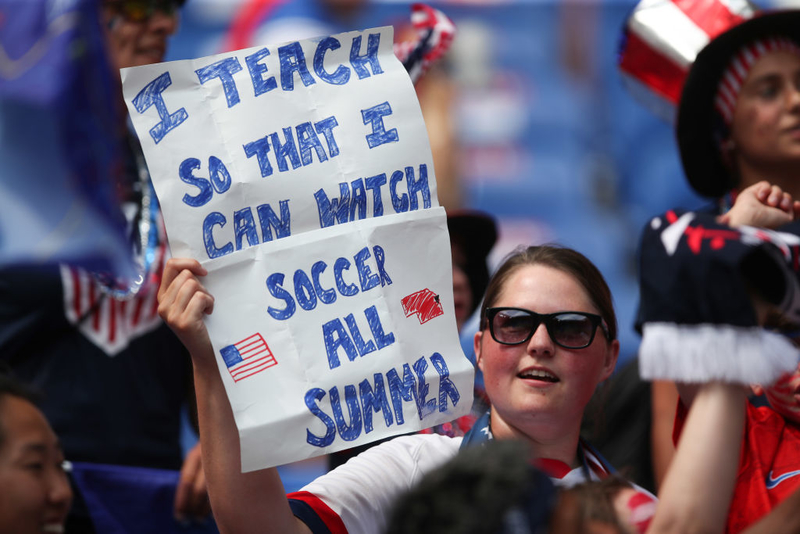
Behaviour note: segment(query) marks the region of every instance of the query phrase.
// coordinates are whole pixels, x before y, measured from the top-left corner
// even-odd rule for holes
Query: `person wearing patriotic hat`
[[[674,123],[682,164],[689,183],[698,194],[715,199],[765,180],[800,199],[800,182],[795,177],[800,159],[800,10],[761,12],[745,0],[695,0],[685,1],[645,0],[638,4],[628,21],[623,37],[619,66],[625,82],[634,95],[663,117]]]
[[[745,0],[708,0],[668,1],[644,0],[637,5],[626,25],[619,66],[628,87],[650,107],[674,123],[682,165],[690,185],[701,195],[718,200],[712,215],[672,212],[652,220],[644,235],[657,233],[662,247],[668,247],[672,256],[686,252],[684,278],[664,273],[664,259],[648,258],[644,242],[641,262],[642,292],[639,324],[644,326],[640,359],[643,377],[663,381],[653,387],[654,406],[670,396],[667,380],[692,383],[718,375],[738,376],[738,381],[772,383],[780,374],[758,379],[753,369],[764,371],[775,359],[796,357],[790,346],[769,349],[759,339],[763,323],[744,301],[714,308],[711,293],[738,294],[731,285],[740,282],[739,259],[729,258],[716,263],[696,257],[726,248],[725,225],[747,224],[772,227],[797,217],[800,183],[795,175],[800,164],[800,10],[761,12]],[[756,408],[748,402],[742,461],[726,530],[737,533],[769,511],[799,487],[797,477],[779,475],[800,472],[789,467],[797,464],[798,419],[791,415],[799,404],[787,392],[797,393],[797,371],[769,390],[784,392],[771,407]],[[789,283],[771,287],[774,301],[793,300]],[[674,291],[696,292],[695,306],[680,305]],[[692,399],[683,386],[675,435],[685,416],[684,408]],[[784,212],[784,219],[738,217],[749,206],[750,214]],[[702,338],[707,351],[683,352],[683,358],[676,357],[680,349]],[[771,276],[759,268],[750,283],[768,282]],[[732,277],[721,277],[711,266],[731,268]],[[672,283],[673,292],[668,295],[658,290]],[[733,320],[735,328],[720,328],[718,324]],[[654,450],[669,440],[654,438]],[[654,419],[654,435],[664,426]],[[744,240],[766,234],[753,231]],[[694,280],[692,287],[678,285]],[[725,321],[715,313],[724,310]]]
[[[800,423],[797,395],[800,390],[798,368],[799,350],[781,333],[796,328],[800,318],[800,279],[797,266],[800,247],[800,222],[791,222],[794,215],[765,205],[756,198],[754,186],[741,192],[730,213],[733,226],[721,223],[714,214],[673,210],[653,219],[643,235],[640,254],[641,326],[643,338],[639,353],[640,369],[643,379],[676,381],[681,397],[674,425],[674,441],[683,435],[689,407],[693,407],[694,385],[702,383],[774,384],[767,389],[771,406],[757,407],[742,398],[745,417],[744,431],[734,447],[738,459],[725,532],[741,532],[758,521],[781,503],[800,494],[800,455]],[[779,229],[773,231],[745,225],[755,219]],[[673,477],[674,460],[666,474],[665,487]]]

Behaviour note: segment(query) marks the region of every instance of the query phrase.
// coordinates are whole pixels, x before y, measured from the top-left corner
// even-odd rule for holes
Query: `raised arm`
[[[724,529],[735,484],[744,427],[746,395],[741,385],[712,382],[699,387],[695,395],[674,457],[659,494],[659,504],[648,534],[679,533],[721,533]]]
[[[166,265],[159,294],[159,314],[189,350],[193,363],[202,456],[212,509],[220,532],[237,534],[254,533],[310,533],[309,529],[292,514],[277,469],[273,468],[246,473],[241,472],[239,438],[232,411],[217,366],[203,316],[213,311],[214,300],[198,279],[208,273],[196,260],[173,258]]]

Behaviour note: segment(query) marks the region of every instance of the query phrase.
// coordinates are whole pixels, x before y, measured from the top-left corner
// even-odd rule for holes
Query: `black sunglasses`
[[[150,18],[154,13],[157,10],[171,16],[185,3],[185,0],[108,0],[105,4],[114,9],[125,18],[134,22],[141,22]]]
[[[527,342],[532,336],[541,323],[544,323],[548,333],[553,342],[564,348],[571,349],[579,349],[587,347],[593,342],[598,326],[602,328],[606,339],[609,339],[609,333],[604,320],[599,315],[583,312],[566,311],[548,314],[540,314],[527,309],[508,307],[494,307],[485,309],[486,316],[491,336],[496,342],[506,345],[517,345]]]

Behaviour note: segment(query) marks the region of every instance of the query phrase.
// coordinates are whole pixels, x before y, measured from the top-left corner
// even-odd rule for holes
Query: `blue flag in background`
[[[116,195],[117,180],[122,167],[118,151],[120,133],[117,103],[118,86],[107,59],[97,0],[0,0],[0,266],[67,262],[95,271],[126,277],[134,272],[125,226]]]
[[[96,532],[102,534],[220,534],[212,517],[182,525],[174,519],[174,499],[180,475],[180,471],[126,466],[84,463],[73,463],[72,476],[85,501]]]

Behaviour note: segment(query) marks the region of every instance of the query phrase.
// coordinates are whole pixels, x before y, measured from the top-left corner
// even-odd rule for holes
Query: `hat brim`
[[[756,39],[774,36],[786,36],[800,43],[800,10],[782,10],[761,13],[721,34],[714,39],[699,52],[688,74],[683,88],[679,106],[676,127],[677,140],[684,170],[690,184],[696,192],[707,197],[718,198],[737,186],[734,175],[725,167],[714,139],[714,130],[717,119],[714,104],[719,82],[733,55],[744,45]]]

